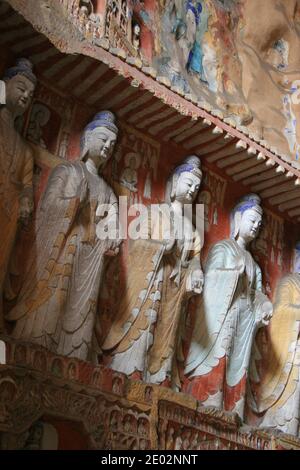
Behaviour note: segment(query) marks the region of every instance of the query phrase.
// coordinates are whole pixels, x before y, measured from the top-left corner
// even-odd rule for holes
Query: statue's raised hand
[[[262,307],[263,311],[263,317],[262,322],[264,325],[268,325],[272,317],[273,313],[273,306],[271,302],[270,301],[266,301],[263,305]]]
[[[120,246],[122,243],[122,239],[120,238],[116,238],[115,240],[111,240],[111,244],[109,249],[105,252],[105,256],[112,257],[116,256],[119,254]]]
[[[260,326],[267,326],[269,323],[272,317],[273,313],[273,307],[272,303],[268,300],[265,300],[262,304],[260,313],[258,317],[258,322]]]
[[[203,273],[201,269],[197,268],[192,271],[191,272],[188,276],[186,284],[186,289],[188,293],[195,294],[201,294],[203,287],[204,282],[204,278]]]

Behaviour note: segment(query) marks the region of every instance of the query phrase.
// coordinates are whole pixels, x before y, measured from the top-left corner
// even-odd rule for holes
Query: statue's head
[[[292,268],[294,273],[300,273],[300,241],[296,243],[294,250],[293,262],[293,266]]]
[[[167,184],[166,197],[167,203],[176,200],[184,204],[193,203],[196,197],[200,187],[202,177],[201,164],[199,157],[193,155],[186,158],[183,163],[175,168],[170,177]]]
[[[93,120],[88,123],[83,132],[81,139],[81,160],[86,160],[88,157],[100,159],[100,165],[105,164],[110,159],[117,139],[118,129],[115,123],[115,117],[113,113],[109,111],[101,111],[94,116]]]
[[[263,210],[261,206],[261,200],[259,196],[252,193],[242,197],[238,203],[234,208],[231,214],[231,238],[236,239],[240,236],[248,242],[254,240],[257,236],[262,222]]]
[[[22,58],[17,60],[15,65],[7,69],[4,74],[3,80],[6,85],[6,106],[12,113],[14,117],[21,116],[28,108],[32,99],[37,80],[32,70],[33,68],[32,63],[27,59]]]

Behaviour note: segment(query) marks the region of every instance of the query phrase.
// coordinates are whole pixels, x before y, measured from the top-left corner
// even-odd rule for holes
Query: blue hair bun
[[[9,80],[18,75],[20,75],[24,76],[33,83],[36,84],[37,80],[36,77],[33,72],[33,64],[28,59],[24,58],[20,58],[16,60],[16,64],[13,66],[7,69],[4,74],[3,80]]]
[[[258,195],[254,193],[250,193],[242,197],[237,204],[234,209],[234,212],[238,211],[240,212],[244,212],[249,209],[256,207],[261,207],[261,199]]]
[[[193,173],[196,175],[201,177],[201,161],[199,157],[195,155],[191,155],[191,156],[186,157],[183,163],[177,167],[175,168],[174,173],[179,176],[181,173],[188,172]]]
[[[116,121],[115,115],[110,111],[106,110],[104,111],[98,112],[94,117],[87,125],[84,130],[85,131],[91,131],[99,127],[104,127],[110,130],[115,133],[118,133],[118,129],[115,123]]]

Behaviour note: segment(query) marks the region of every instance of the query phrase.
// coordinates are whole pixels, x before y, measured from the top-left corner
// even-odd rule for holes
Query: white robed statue
[[[191,380],[186,389],[206,405],[216,406],[221,409],[236,411],[243,419],[247,377],[253,340],[258,328],[268,323],[272,314],[272,304],[262,292],[262,280],[261,271],[248,249],[248,244],[257,237],[261,225],[263,212],[260,203],[260,198],[254,194],[249,194],[241,199],[234,209],[231,216],[231,238],[217,243],[212,248],[208,256],[205,271],[203,295],[199,311],[196,315],[196,319],[190,348],[186,363],[186,373]]]

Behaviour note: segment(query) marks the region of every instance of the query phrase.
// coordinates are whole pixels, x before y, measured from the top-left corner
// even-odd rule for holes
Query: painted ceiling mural
[[[300,147],[299,122],[300,116],[299,43],[300,21],[300,0],[159,0],[159,35],[155,46],[156,52],[155,64],[160,75],[168,77],[173,85],[184,92],[196,95],[199,100],[220,111],[239,126],[246,126],[259,141],[265,140],[287,159],[292,158],[295,166],[299,166]]]

